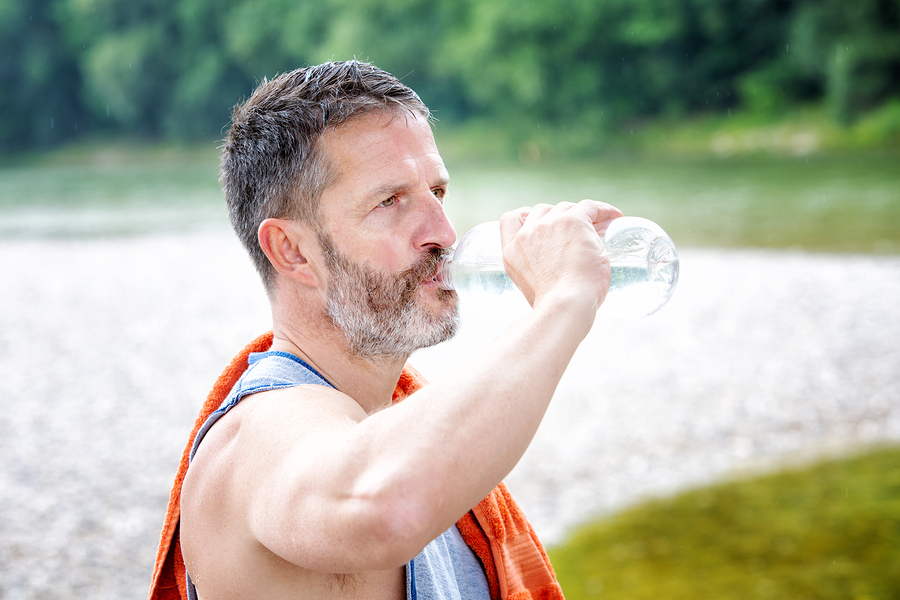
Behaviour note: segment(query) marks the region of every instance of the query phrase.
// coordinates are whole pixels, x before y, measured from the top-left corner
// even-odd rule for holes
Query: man
[[[302,69],[263,83],[243,106],[237,107],[223,157],[222,178],[233,224],[260,272],[271,302],[274,334],[270,351],[251,356],[251,365],[223,405],[199,431],[181,493],[180,546],[189,579],[188,594],[206,600],[229,598],[488,598],[490,577],[453,525],[492,492],[522,456],[576,347],[588,332],[609,285],[609,267],[597,234],[619,211],[599,202],[539,206],[503,215],[501,229],[507,271],[534,308],[530,314],[462,366],[395,405],[391,399],[410,353],[450,338],[456,328],[456,294],[439,289],[434,279],[438,262],[457,237],[443,210],[450,179],[433,140],[427,109],[413,92],[376,67],[352,61]]]

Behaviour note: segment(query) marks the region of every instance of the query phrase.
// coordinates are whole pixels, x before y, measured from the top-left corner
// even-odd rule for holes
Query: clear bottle
[[[621,217],[611,222],[603,239],[603,244],[611,263],[611,280],[609,292],[601,308],[602,312],[617,318],[640,318],[655,313],[669,300],[676,286],[679,273],[679,258],[673,242],[663,229],[653,222],[639,217]],[[442,289],[456,289],[462,296],[476,292],[498,294],[517,289],[504,270],[500,240],[499,222],[493,221],[476,226],[461,239],[452,255],[444,259],[438,271],[437,280]]]

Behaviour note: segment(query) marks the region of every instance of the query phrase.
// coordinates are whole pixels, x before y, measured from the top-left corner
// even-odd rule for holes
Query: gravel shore
[[[0,347],[0,453],[0,599],[128,599],[145,597],[171,482],[197,410],[220,370],[245,343],[270,327],[267,301],[247,258],[231,234],[208,232],[121,238],[50,240],[0,240]],[[900,257],[816,255],[797,252],[682,250],[682,278],[672,302],[656,315],[637,321],[617,321],[602,315],[573,360],[533,444],[507,482],[546,543],[560,543],[572,524],[650,497],[752,471],[900,439]],[[463,330],[455,341],[417,354],[411,362],[434,380],[499,331],[515,312],[505,308],[478,314],[466,309]]]

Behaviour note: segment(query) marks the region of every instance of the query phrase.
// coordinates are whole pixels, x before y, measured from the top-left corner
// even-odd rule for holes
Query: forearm
[[[538,427],[562,376],[578,346],[589,330],[593,317],[565,302],[548,303],[538,308],[483,349],[415,395],[417,416],[435,428],[435,434],[445,433],[451,446],[440,444],[450,474],[454,468],[451,457],[458,451],[460,461],[484,473],[483,490],[474,492],[479,500],[514,467],[526,449]]]

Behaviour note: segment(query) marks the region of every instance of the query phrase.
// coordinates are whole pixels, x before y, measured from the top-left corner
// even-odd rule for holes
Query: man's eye
[[[446,192],[446,190],[442,188],[435,188],[431,190],[435,197],[439,199],[439,200],[443,200],[445,196]]]
[[[391,206],[395,203],[397,199],[395,195],[383,201],[378,205],[381,207],[387,207]]]

